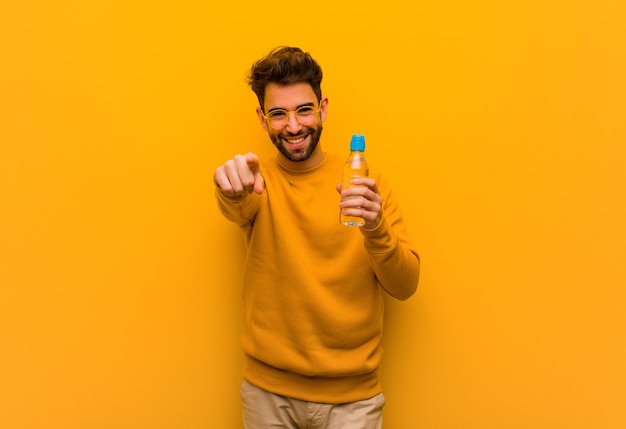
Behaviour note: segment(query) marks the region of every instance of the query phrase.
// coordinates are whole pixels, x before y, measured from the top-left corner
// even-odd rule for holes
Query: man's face
[[[317,148],[323,127],[322,122],[326,116],[327,99],[323,98],[319,105],[314,92],[308,83],[299,83],[282,86],[271,82],[265,89],[265,96],[264,107],[266,114],[277,109],[282,109],[289,112],[286,125],[278,130],[269,126],[260,109],[256,110],[263,127],[267,131],[272,142],[280,152],[288,160],[296,162],[308,160]],[[313,119],[305,125],[298,122],[295,110],[303,106],[311,106],[315,109],[320,109]]]

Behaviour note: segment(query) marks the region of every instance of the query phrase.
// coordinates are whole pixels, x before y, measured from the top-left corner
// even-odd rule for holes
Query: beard
[[[323,128],[321,123],[314,128],[305,127],[297,134],[292,134],[285,131],[276,134],[270,133],[270,139],[279,152],[289,160],[294,162],[298,162],[308,160],[317,146],[319,142]],[[283,138],[291,138],[300,136],[305,138],[307,135],[310,137],[308,146],[295,150],[289,149],[288,144],[283,141]]]

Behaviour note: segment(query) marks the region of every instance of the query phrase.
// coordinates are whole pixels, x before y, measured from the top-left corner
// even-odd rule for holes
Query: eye
[[[312,115],[315,113],[315,109],[311,106],[301,106],[297,111],[298,114],[300,115],[309,116],[307,115]]]
[[[267,116],[271,119],[281,119],[286,117],[287,116],[287,112],[283,110],[275,110],[270,112],[269,112]]]

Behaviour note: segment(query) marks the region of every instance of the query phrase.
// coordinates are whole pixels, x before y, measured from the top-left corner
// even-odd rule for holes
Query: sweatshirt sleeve
[[[360,228],[365,240],[365,248],[369,255],[371,264],[380,285],[385,290],[392,296],[400,300],[408,299],[416,290],[418,283],[420,271],[420,259],[416,250],[410,242],[404,221],[397,202],[389,189],[379,178],[379,190],[382,189],[383,205],[383,218],[377,227],[373,229]]]
[[[215,192],[218,208],[225,218],[233,222],[244,229],[250,229],[252,226],[257,213],[261,204],[261,195],[254,193],[250,193],[245,195],[231,196],[225,194],[217,184],[215,186]]]

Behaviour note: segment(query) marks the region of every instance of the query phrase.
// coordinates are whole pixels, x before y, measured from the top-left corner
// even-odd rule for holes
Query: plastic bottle
[[[368,166],[364,156],[365,144],[365,139],[363,135],[355,134],[351,137],[350,148],[350,154],[343,167],[342,182],[342,189],[358,186],[353,184],[353,179],[361,177],[367,177],[369,174]],[[345,225],[350,226],[361,226],[365,223],[363,218],[352,216],[347,216],[340,213],[340,222]],[[348,198],[355,198],[353,197],[343,197],[342,201]]]

